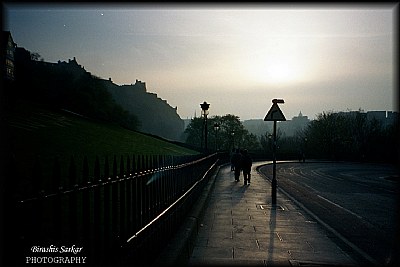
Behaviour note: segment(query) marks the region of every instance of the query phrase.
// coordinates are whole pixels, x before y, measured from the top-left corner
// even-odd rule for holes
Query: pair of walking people
[[[238,148],[232,156],[231,159],[231,163],[234,168],[235,181],[239,182],[240,172],[243,171],[244,183],[244,185],[250,184],[251,175],[250,172],[251,172],[252,160],[246,149],[241,151]]]

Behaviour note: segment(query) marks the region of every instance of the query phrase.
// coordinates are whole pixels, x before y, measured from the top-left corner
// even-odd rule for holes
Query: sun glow
[[[298,72],[292,67],[294,66],[288,65],[291,63],[285,62],[277,62],[265,67],[265,69],[260,71],[263,71],[259,74],[261,75],[265,75],[266,82],[267,81],[273,83],[280,83],[289,82],[296,79],[296,75],[298,75]],[[264,74],[262,73],[265,72]]]
[[[286,85],[310,79],[309,75],[313,64],[313,53],[310,54],[310,50],[312,46],[310,40],[306,41],[300,38],[289,37],[285,38],[274,38],[260,38],[258,43],[249,49],[254,52],[247,55],[246,63],[246,72],[249,78],[254,81],[259,83],[275,85]]]
[[[252,80],[258,81],[258,82],[277,85],[284,85],[300,81],[306,79],[305,72],[305,67],[298,61],[296,57],[285,55],[279,56],[267,56],[255,58],[251,64],[249,68],[249,74]]]

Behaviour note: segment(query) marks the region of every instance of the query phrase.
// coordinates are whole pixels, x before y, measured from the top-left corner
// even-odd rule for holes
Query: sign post
[[[272,190],[272,205],[276,205],[276,193],[277,189],[276,170],[276,145],[277,147],[276,138],[276,131],[277,121],[286,121],[286,119],[279,107],[278,104],[283,104],[285,100],[281,99],[273,99],[272,101],[273,105],[272,106],[266,115],[264,119],[264,121],[272,121],[274,122],[273,129],[273,169]]]

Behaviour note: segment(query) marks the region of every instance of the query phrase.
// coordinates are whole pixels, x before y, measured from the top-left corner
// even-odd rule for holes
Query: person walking
[[[231,164],[231,171],[234,171],[235,168],[234,167],[233,160],[232,162],[233,156],[235,153],[235,149],[233,148],[230,154]]]
[[[250,184],[251,175],[252,159],[249,154],[246,148],[242,153],[242,162],[241,166],[243,171],[244,181],[244,185]]]
[[[239,181],[239,177],[240,177],[242,156],[239,149],[236,149],[236,152],[232,155],[231,162],[234,167],[234,171],[235,181]]]

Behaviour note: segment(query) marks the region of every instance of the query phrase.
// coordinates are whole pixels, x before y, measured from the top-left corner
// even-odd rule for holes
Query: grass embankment
[[[110,163],[110,172],[112,168],[112,163],[115,155],[119,166],[120,156],[124,156],[125,162],[128,154],[132,160],[133,155],[191,155],[199,153],[172,143],[137,132],[128,130],[116,125],[98,122],[63,111],[52,111],[31,105],[25,105],[15,109],[7,119],[10,128],[9,135],[13,153],[15,157],[18,170],[23,177],[30,177],[32,172],[35,159],[40,158],[42,172],[44,176],[51,176],[55,158],[58,157],[61,167],[62,176],[67,176],[68,168],[71,156],[75,159],[78,176],[82,171],[83,156],[87,156],[90,174],[92,174],[95,158],[99,157],[101,167],[103,167],[106,155]]]

